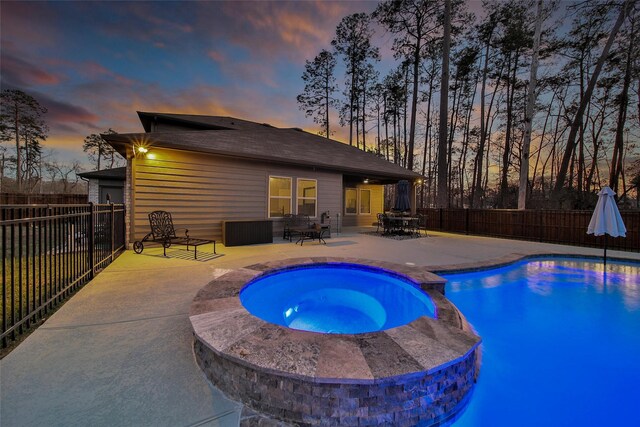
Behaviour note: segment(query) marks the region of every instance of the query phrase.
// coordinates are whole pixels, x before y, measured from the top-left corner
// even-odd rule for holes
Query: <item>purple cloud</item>
[[[26,87],[30,87],[36,85],[54,85],[58,84],[63,80],[62,76],[50,72],[27,61],[17,57],[3,50],[1,57],[0,72],[2,74],[3,86]]]

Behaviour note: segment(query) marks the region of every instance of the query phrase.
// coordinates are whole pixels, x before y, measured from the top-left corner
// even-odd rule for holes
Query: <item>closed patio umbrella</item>
[[[596,236],[605,236],[604,247],[604,263],[606,267],[607,235],[614,237],[626,237],[626,228],[620,214],[614,198],[615,194],[608,186],[604,186],[599,193],[599,198],[589,224],[587,234],[592,234]]]
[[[396,197],[394,206],[394,210],[400,211],[404,212],[410,210],[410,199],[409,194],[410,188],[408,180],[400,180],[396,186]]]

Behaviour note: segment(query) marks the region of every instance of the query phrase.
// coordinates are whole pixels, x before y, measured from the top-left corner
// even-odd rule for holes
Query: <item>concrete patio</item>
[[[74,296],[44,324],[0,362],[0,426],[71,426],[80,425],[103,426],[238,426],[242,405],[226,399],[205,380],[193,357],[191,328],[188,317],[189,306],[197,291],[213,279],[231,270],[259,262],[310,256],[355,257],[421,266],[431,271],[497,262],[517,255],[562,254],[602,255],[602,249],[576,247],[430,232],[427,238],[398,241],[360,233],[361,229],[349,229],[327,241],[327,246],[310,241],[301,246],[276,238],[274,244],[226,248],[218,245],[219,257],[208,261],[195,261],[181,248],[168,250],[168,258],[162,257],[162,248],[147,249],[139,256],[128,250]],[[640,260],[639,253],[609,251],[609,256]],[[204,253],[213,249],[206,246],[200,248]]]

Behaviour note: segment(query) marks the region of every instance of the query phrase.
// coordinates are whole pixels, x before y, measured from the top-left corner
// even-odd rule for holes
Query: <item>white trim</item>
[[[293,194],[292,181],[292,177],[281,176],[273,175],[269,175],[267,185],[268,185],[268,189],[267,193],[268,197],[268,203],[267,218],[282,218],[282,216],[271,216],[271,198],[278,199],[289,199],[289,213],[292,213],[292,204]],[[290,186],[290,197],[278,196],[271,196],[271,192],[270,183],[271,178],[278,178],[285,179],[289,180]]]
[[[296,180],[296,213],[300,214],[298,211],[299,205],[298,200],[314,200],[314,215],[309,218],[317,218],[318,204],[318,180],[313,178],[309,178],[297,177]],[[300,180],[309,181],[315,181],[315,197],[301,197],[298,193],[298,185]]]

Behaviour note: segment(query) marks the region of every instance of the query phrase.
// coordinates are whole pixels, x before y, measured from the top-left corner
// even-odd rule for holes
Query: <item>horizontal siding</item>
[[[303,168],[292,168],[258,162],[151,147],[152,158],[135,159],[134,172],[134,205],[131,230],[132,240],[139,240],[149,231],[148,214],[155,210],[166,210],[171,213],[176,228],[188,228],[191,236],[220,240],[222,235],[221,222],[225,220],[252,219],[268,219],[268,176],[273,175],[291,177],[294,191],[293,208],[295,212],[296,205],[295,195],[296,178],[316,179],[318,183],[317,215],[329,210],[333,217],[341,211],[342,193],[342,175],[334,173],[319,172]],[[274,219],[274,232],[276,236],[282,233],[282,220]]]

